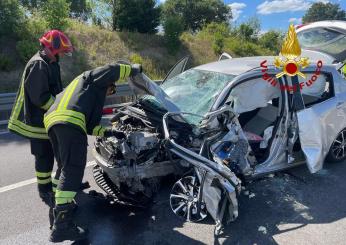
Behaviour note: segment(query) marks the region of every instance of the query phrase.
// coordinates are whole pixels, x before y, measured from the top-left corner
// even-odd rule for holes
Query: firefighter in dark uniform
[[[121,79],[141,73],[141,65],[132,65],[116,63],[97,68],[86,72],[74,79],[64,91],[58,95],[54,103],[45,115],[44,120],[44,124],[48,132],[49,137],[52,143],[60,174],[58,185],[55,195],[54,222],[50,238],[51,242],[60,242],[66,240],[70,240],[74,241],[84,239],[88,232],[74,224],[73,216],[76,206],[74,199],[82,180],[86,163],[87,149],[87,135],[102,136],[114,136],[120,138],[126,137],[123,133],[115,130],[110,127],[108,128],[99,125],[106,96],[115,92],[115,82]]]
[[[23,73],[20,85],[8,125],[9,130],[30,139],[31,147],[31,152],[35,158],[35,167],[39,194],[41,198],[50,208],[52,214],[53,203],[52,180],[51,175],[54,162],[54,157],[52,147],[43,124],[43,118],[44,114],[54,102],[56,95],[62,91],[62,87],[59,62],[59,57],[65,54],[73,52],[73,48],[69,39],[64,33],[56,30],[51,30],[43,35],[39,40],[42,49],[32,57],[27,64]]]

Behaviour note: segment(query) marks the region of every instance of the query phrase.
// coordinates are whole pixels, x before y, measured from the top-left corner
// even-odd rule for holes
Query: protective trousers
[[[59,179],[55,195],[55,201],[56,205],[66,204],[72,202],[77,192],[80,188],[83,177],[86,164],[87,150],[87,136],[80,130],[70,125],[59,124],[55,125],[49,130],[48,134],[52,144],[54,153],[58,164],[57,176],[59,176]]]
[[[45,193],[52,192],[52,180],[51,175],[54,163],[54,156],[52,146],[49,140],[33,139],[30,140],[31,146],[31,152],[33,156],[34,154],[35,160],[35,168],[38,185],[38,189],[40,193]]]

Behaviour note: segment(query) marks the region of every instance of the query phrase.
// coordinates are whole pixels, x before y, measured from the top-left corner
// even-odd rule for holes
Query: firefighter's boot
[[[61,242],[67,240],[74,241],[83,240],[87,238],[88,231],[82,228],[77,226],[73,221],[73,217],[76,209],[76,203],[68,203],[70,204],[57,205],[54,209],[54,222],[49,241],[56,243]]]
[[[53,224],[54,220],[53,209],[55,205],[55,201],[54,194],[51,190],[51,192],[39,192],[39,195],[41,199],[49,208],[49,219],[50,229],[52,229]]]

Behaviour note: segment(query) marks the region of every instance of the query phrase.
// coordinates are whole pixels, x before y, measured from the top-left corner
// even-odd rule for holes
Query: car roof
[[[255,56],[253,57],[233,58],[214,62],[195,67],[194,69],[212,71],[220,73],[235,75],[239,75],[254,69],[259,68],[261,63],[266,60],[268,66],[274,63],[274,56]],[[324,64],[332,64],[335,62],[335,58],[323,53],[315,51],[307,50],[303,50],[301,57],[308,57],[311,63],[315,63],[316,64],[318,60],[322,60]]]
[[[302,27],[297,28],[297,33],[302,31],[310,29],[319,27],[332,28],[337,28],[345,31],[346,29],[346,21],[334,20],[331,20],[327,21],[320,21],[307,24],[300,26]]]

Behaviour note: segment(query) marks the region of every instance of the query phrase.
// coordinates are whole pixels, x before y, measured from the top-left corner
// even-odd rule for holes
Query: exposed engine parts
[[[116,199],[128,202],[133,199],[133,205],[136,205],[135,199],[145,199],[148,201],[156,193],[161,177],[173,174],[180,175],[182,171],[177,159],[170,159],[169,153],[163,146],[164,140],[159,127],[155,127],[155,118],[148,117],[148,113],[144,114],[143,110],[136,107],[132,107],[128,110],[119,112],[113,119],[113,127],[125,133],[126,138],[120,140],[115,137],[103,138],[98,138],[96,145],[96,150],[100,156],[97,160],[100,164],[103,173],[110,181],[106,182],[102,182],[102,187],[105,191]]]

